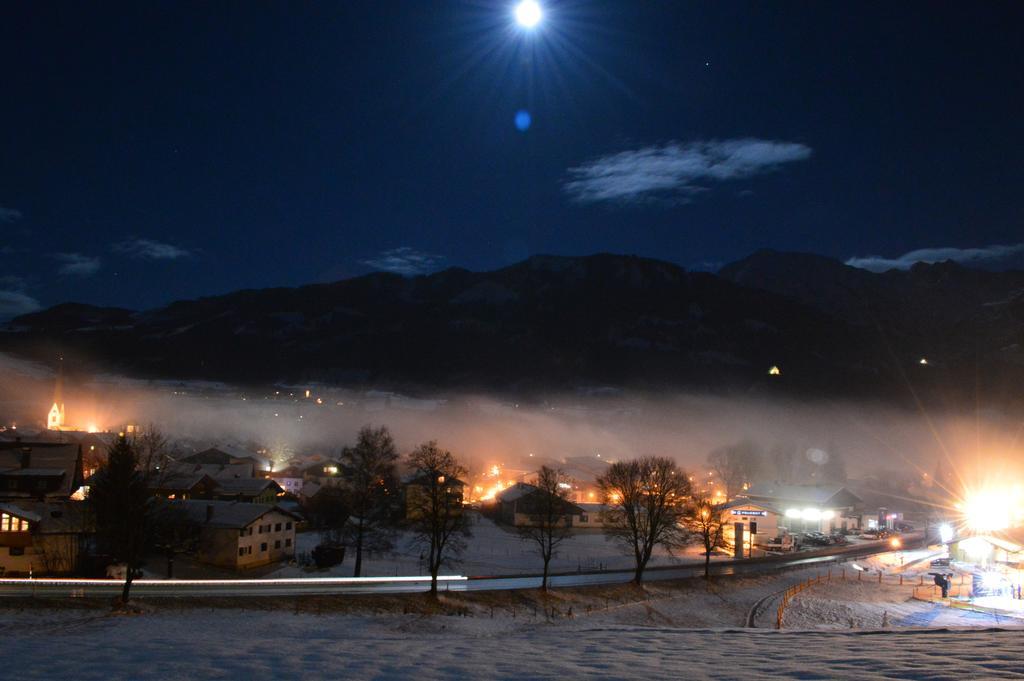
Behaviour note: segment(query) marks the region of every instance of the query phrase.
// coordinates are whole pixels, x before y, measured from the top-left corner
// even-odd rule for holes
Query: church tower
[[[48,414],[47,421],[47,428],[50,430],[62,430],[65,424],[65,409],[63,397],[63,357],[59,357],[59,362],[55,388],[53,404]]]

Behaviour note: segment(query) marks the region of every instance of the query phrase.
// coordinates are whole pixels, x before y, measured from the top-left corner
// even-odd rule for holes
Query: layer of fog
[[[64,391],[69,424],[116,430],[129,423],[154,424],[169,435],[199,443],[256,443],[268,448],[280,462],[294,455],[336,456],[341,446],[352,443],[359,428],[366,424],[387,424],[403,453],[431,438],[455,453],[474,469],[499,463],[515,468],[528,462],[529,453],[535,461],[581,456],[617,459],[643,454],[669,455],[691,470],[701,470],[711,449],[749,439],[766,450],[779,445],[815,456],[842,456],[851,475],[864,475],[889,469],[932,474],[947,455],[955,459],[957,469],[969,469],[998,458],[1015,459],[1019,426],[996,415],[937,415],[900,411],[878,405],[834,402],[809,403],[692,395],[591,398],[553,395],[543,404],[516,404],[480,395],[438,395],[428,399],[309,386],[310,398],[305,398],[304,386],[246,394],[222,385],[151,383],[108,376],[81,378],[69,372]],[[41,427],[52,400],[54,376],[51,369],[0,356],[0,423],[18,422],[23,430]]]

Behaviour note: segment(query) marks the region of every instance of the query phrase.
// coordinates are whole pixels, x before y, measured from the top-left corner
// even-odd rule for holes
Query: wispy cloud
[[[573,200],[583,203],[608,202],[629,202],[654,199],[686,200],[694,194],[708,189],[707,185],[718,182],[741,179],[772,171],[782,164],[805,160],[811,156],[813,150],[804,144],[753,138],[675,142],[625,151],[597,158],[568,170],[568,179],[562,187]]]
[[[375,269],[391,272],[407,276],[422,274],[436,270],[445,258],[443,256],[427,253],[408,247],[400,247],[385,251],[373,258],[361,261],[361,263]]]
[[[101,261],[99,257],[86,255],[78,253],[57,253],[51,256],[62,263],[58,269],[59,273],[67,275],[86,276],[90,276],[96,273],[99,269],[101,265]]]
[[[20,220],[23,216],[20,210],[0,206],[0,223],[12,223]]]
[[[0,290],[0,319],[7,319],[39,310],[42,307],[36,299],[19,290]]]
[[[1024,254],[1024,243],[1008,245],[994,245],[972,248],[939,247],[914,250],[894,258],[887,258],[880,256],[859,256],[848,258],[846,265],[876,272],[882,272],[894,269],[905,270],[917,263],[933,263],[951,261],[966,265],[984,266],[998,264],[1011,258]]]
[[[175,245],[152,240],[138,238],[140,239],[131,239],[116,243],[111,247],[115,252],[123,254],[133,258],[155,260],[170,260],[188,257],[194,254],[190,251]]]

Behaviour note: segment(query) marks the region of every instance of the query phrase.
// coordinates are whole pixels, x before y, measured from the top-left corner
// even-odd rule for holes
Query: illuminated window
[[[25,532],[29,531],[29,524],[26,520],[4,513],[0,515],[0,531],[9,532]]]

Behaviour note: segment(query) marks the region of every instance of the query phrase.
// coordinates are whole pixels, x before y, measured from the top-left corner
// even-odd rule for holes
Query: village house
[[[197,560],[219,567],[240,570],[266,565],[294,558],[296,526],[302,516],[268,504],[213,500],[174,501],[174,506],[183,510],[189,521],[197,526],[200,534],[196,556]]]
[[[89,540],[94,531],[83,503],[75,501],[20,501],[0,502],[0,576],[62,575],[76,572]]]
[[[729,507],[730,513],[734,510],[741,511],[746,505],[764,512],[762,522],[771,523],[778,529],[784,528],[792,533],[819,532],[827,533],[837,529],[846,530],[860,529],[861,517],[859,511],[863,504],[862,499],[842,485],[794,485],[775,483],[759,483],[740,494],[734,502],[739,505]],[[764,535],[759,524],[758,533]]]
[[[406,520],[414,520],[419,518],[422,509],[429,499],[430,490],[434,485],[433,481],[423,475],[412,474],[403,480],[402,493]],[[443,486],[444,492],[447,496],[449,505],[453,513],[461,513],[463,504],[466,483],[456,478],[446,478],[440,475],[436,484]]]
[[[601,529],[605,528],[608,514],[616,512],[615,507],[600,503],[583,502],[576,504],[582,511],[579,515],[573,516],[573,527],[580,529]]]
[[[538,516],[542,511],[543,493],[535,486],[527,483],[519,482],[497,494],[495,500],[497,521],[517,527],[527,526],[535,523]],[[560,526],[577,526],[579,517],[586,513],[579,505],[560,498],[559,503]]]
[[[265,476],[273,480],[279,484],[286,493],[299,496],[306,481],[301,470],[293,465],[277,471],[268,472]]]
[[[78,444],[26,442],[17,440],[13,442],[0,442],[0,500],[67,500],[80,493],[83,483],[82,451]]]
[[[277,499],[286,493],[283,489],[274,479],[260,478],[231,478],[216,480],[217,486],[215,492],[216,498],[223,500],[231,500],[261,504],[271,504],[276,503]]]

